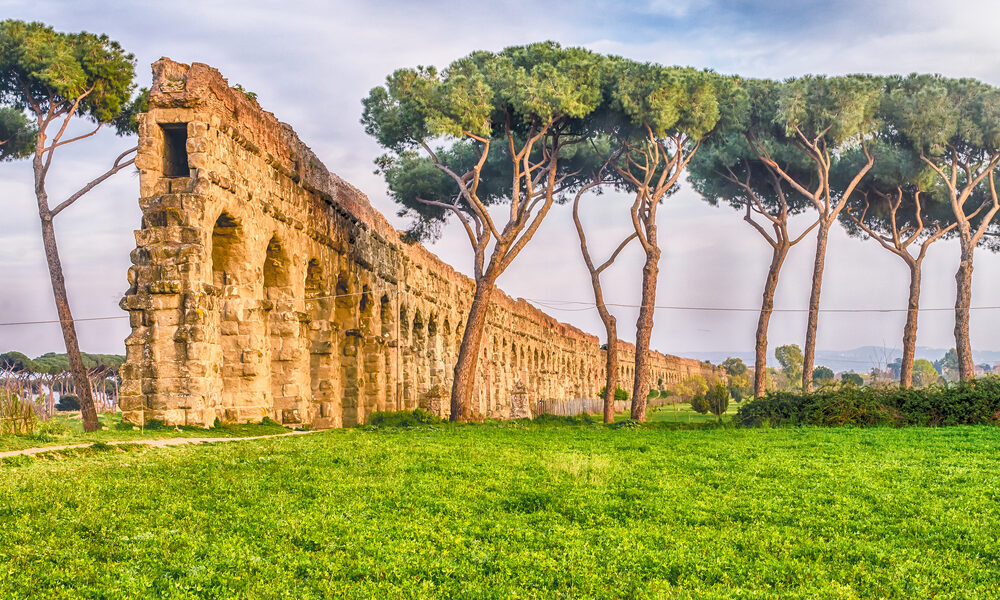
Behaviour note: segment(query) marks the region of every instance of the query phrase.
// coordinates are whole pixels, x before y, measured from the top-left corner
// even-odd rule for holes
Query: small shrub
[[[70,394],[60,395],[59,402],[55,405],[56,410],[62,412],[75,411],[80,410],[79,398],[75,395]]]
[[[629,400],[629,393],[625,389],[616,386],[614,396],[614,400],[624,402]],[[602,386],[601,390],[599,392],[598,397],[603,398],[605,394],[606,390],[606,386]]]
[[[431,425],[443,423],[441,418],[427,411],[418,408],[411,411],[388,411],[376,412],[372,414],[368,424],[373,427],[409,427],[421,425]]]
[[[709,410],[709,404],[706,398],[703,394],[696,394],[691,398],[690,403],[693,410],[700,414],[707,414]]]
[[[709,412],[719,417],[727,411],[729,404],[730,397],[729,388],[724,384],[720,382],[715,384],[704,397]]]

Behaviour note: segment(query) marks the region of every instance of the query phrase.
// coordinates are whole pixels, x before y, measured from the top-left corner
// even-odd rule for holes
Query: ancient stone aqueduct
[[[214,421],[247,422],[269,417],[285,424],[337,427],[364,422],[372,411],[421,408],[447,415],[452,370],[474,284],[421,246],[404,244],[382,215],[371,207],[365,195],[326,169],[293,131],[241,92],[230,88],[219,72],[203,64],[184,65],[163,58],[154,64],[150,111],[142,116],[137,159],[143,217],[129,271],[129,290],[122,302],[131,319],[120,405],[129,422],[156,419],[172,424],[211,425]],[[514,386],[523,385],[531,402],[595,398],[603,382],[603,351],[597,338],[552,318],[523,301],[499,294],[491,311],[477,378],[478,396],[472,412],[484,417],[509,418]],[[654,353],[652,380],[667,383],[710,370],[698,361]],[[629,380],[633,347],[622,349],[622,377]]]

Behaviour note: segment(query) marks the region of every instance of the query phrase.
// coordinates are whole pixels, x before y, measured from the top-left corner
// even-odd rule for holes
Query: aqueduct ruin
[[[211,425],[214,421],[247,422],[269,417],[285,424],[335,428],[363,422],[372,411],[421,408],[447,415],[452,370],[474,284],[421,246],[405,244],[361,192],[327,170],[295,133],[239,90],[231,89],[218,71],[203,64],[184,65],[165,58],[154,63],[149,112],[142,117],[136,165],[140,172],[140,203],[143,215],[123,306],[130,314],[132,332],[126,341],[128,359],[122,371],[121,407],[128,422],[157,419],[169,424]],[[603,383],[604,356],[598,338],[551,318],[524,301],[498,294],[491,311],[477,378],[478,396],[472,412],[485,417],[510,418],[512,389],[523,384],[531,401],[595,397]],[[716,373],[698,361],[654,353],[652,382],[674,383],[692,374]],[[622,349],[622,378],[631,379],[632,346]]]

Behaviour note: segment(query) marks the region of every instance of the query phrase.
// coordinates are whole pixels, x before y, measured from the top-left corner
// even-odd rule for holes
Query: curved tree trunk
[[[955,308],[955,333],[956,349],[960,378],[964,381],[974,378],[975,374],[973,361],[969,328],[969,318],[971,299],[971,289],[973,269],[973,256],[974,246],[966,231],[961,231],[961,259],[956,276],[957,290]]]
[[[612,315],[610,323],[605,322],[607,337],[606,364],[605,391],[603,401],[603,419],[605,424],[609,424],[614,421],[615,411],[615,392],[617,388],[618,374],[618,340],[616,332],[616,326],[615,319]]]
[[[605,388],[603,410],[604,423],[608,424],[613,422],[615,413],[614,402],[615,392],[617,388],[618,374],[618,341],[616,319],[607,308],[603,295],[599,272],[591,271],[591,277],[592,285],[595,296],[595,304],[606,331],[606,361]]]
[[[495,289],[495,278],[484,277],[476,281],[475,293],[464,330],[454,371],[454,376],[450,404],[450,421],[468,421],[471,417],[471,406],[475,392],[475,376],[491,298]]]
[[[907,316],[904,329],[900,376],[900,386],[905,389],[912,388],[913,370],[916,342],[921,276],[921,262],[917,260],[909,261],[910,273],[910,280]]]
[[[93,396],[82,357],[71,311],[56,242],[52,220],[42,217],[42,236],[50,278],[71,372],[78,395],[85,431],[93,431],[100,428]]]
[[[771,261],[762,296],[762,303],[756,333],[754,385],[754,397],[763,397],[766,392],[766,365],[768,345],[767,336],[769,321],[773,312],[774,296],[779,277],[780,270],[789,250],[790,245],[786,243],[779,243],[773,247],[772,261]]]
[[[641,304],[637,321],[637,327],[635,349],[635,362],[632,403],[631,408],[631,418],[644,423],[646,417],[649,371],[649,351],[655,306],[655,297],[658,274],[658,260],[661,252],[656,245],[655,234],[649,236],[648,241],[652,248],[647,253],[647,258],[644,266],[641,293]]]
[[[84,430],[88,432],[97,430],[100,426],[93,397],[82,358],[73,318],[70,308],[64,277],[55,236],[53,220],[49,210],[47,196],[42,178],[43,165],[40,157],[37,153],[33,164],[35,176],[35,192],[38,205],[43,244],[46,260],[71,372],[77,391],[83,419]]]
[[[812,374],[814,366],[816,340],[820,299],[823,273],[825,264],[825,255],[830,227],[829,221],[821,220],[818,226],[816,251],[811,291],[809,304],[805,345],[803,357],[802,390],[810,393],[812,389]]]

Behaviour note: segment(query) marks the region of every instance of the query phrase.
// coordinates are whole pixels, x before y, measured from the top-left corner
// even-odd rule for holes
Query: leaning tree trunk
[[[609,424],[613,422],[615,413],[614,401],[618,378],[618,349],[617,322],[615,316],[608,310],[603,297],[603,291],[600,280],[600,272],[591,269],[591,280],[595,298],[595,304],[606,331],[606,361],[605,386],[603,412],[604,423]],[[588,258],[588,266],[591,264]]]
[[[43,244],[57,311],[59,317],[71,373],[76,384],[83,419],[84,431],[95,431],[100,427],[92,394],[91,395],[86,369],[83,363],[70,306],[56,240],[53,221],[48,206],[48,200],[42,177],[43,166],[41,156],[36,153],[34,161],[35,190],[41,224]]]
[[[921,260],[914,260],[909,262],[910,274],[909,294],[907,315],[904,329],[902,354],[900,372],[900,386],[904,389],[912,388],[912,384],[918,320],[918,314],[921,278]]]
[[[598,311],[605,326],[606,332],[606,369],[603,413],[604,423],[609,424],[614,421],[615,411],[615,393],[617,389],[618,373],[618,341],[616,323],[616,319],[607,309],[602,299],[597,302]]]
[[[778,283],[780,270],[789,250],[790,245],[786,243],[780,243],[774,246],[772,257],[762,296],[762,302],[756,334],[754,385],[754,396],[759,398],[764,396],[766,392],[766,366],[768,345],[767,336],[770,318],[773,312],[775,290]]]
[[[471,407],[475,391],[475,376],[486,323],[487,314],[495,287],[495,277],[482,277],[476,281],[475,293],[466,324],[456,363],[450,403],[450,421],[468,421],[471,417]]]
[[[956,349],[960,378],[964,381],[974,378],[974,360],[973,362],[969,327],[969,319],[971,300],[971,289],[973,269],[973,257],[974,245],[967,231],[961,231],[961,260],[956,276],[957,289],[955,309],[955,333]]]
[[[658,274],[658,262],[660,251],[656,244],[655,234],[651,234],[647,239],[652,248],[646,253],[647,257],[643,270],[641,294],[641,304],[637,321],[637,328],[635,345],[633,394],[631,408],[631,418],[642,422],[646,420],[649,371],[649,352],[655,307],[655,297]]]
[[[821,219],[817,230],[817,241],[811,292],[809,304],[805,345],[803,357],[802,389],[806,392],[812,392],[812,374],[814,366],[816,340],[822,279],[825,263],[825,255],[830,225],[825,219]]]
[[[42,218],[42,234],[46,257],[58,315],[59,317],[71,372],[77,392],[83,419],[84,430],[89,432],[99,428],[95,403],[81,354],[72,314],[70,308],[55,237],[52,219]]]

